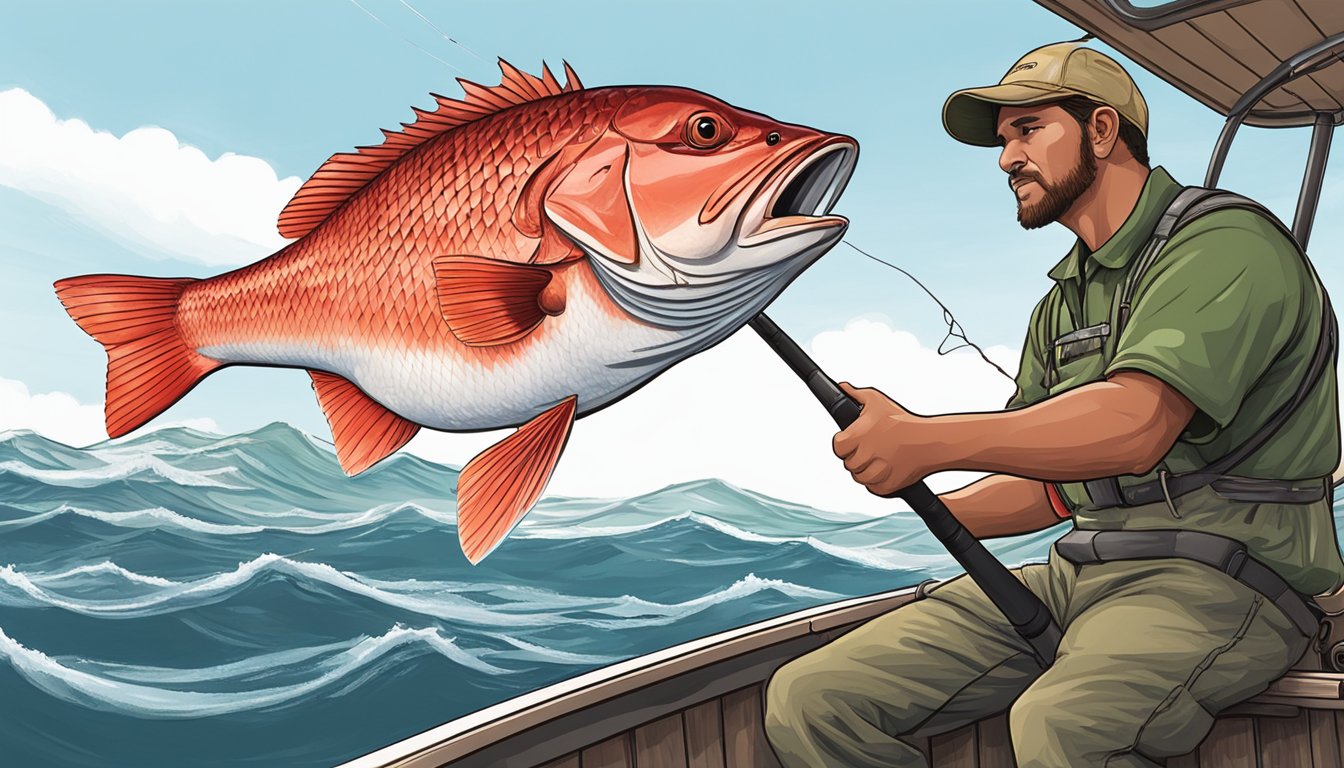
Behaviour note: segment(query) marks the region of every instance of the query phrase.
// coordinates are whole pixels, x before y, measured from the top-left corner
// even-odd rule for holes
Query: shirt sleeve
[[[1018,371],[1015,378],[1016,390],[1005,406],[1006,410],[1017,409],[1044,399],[1047,393],[1043,385],[1045,372],[1042,339],[1044,335],[1043,329],[1044,313],[1049,301],[1049,294],[1034,307],[1024,343]]]
[[[1232,422],[1248,392],[1289,342],[1301,307],[1300,257],[1293,246],[1271,223],[1241,210],[1211,213],[1181,229],[1137,286],[1129,319],[1117,342],[1116,353],[1105,374],[1134,369],[1151,374],[1178,390],[1220,429]]]

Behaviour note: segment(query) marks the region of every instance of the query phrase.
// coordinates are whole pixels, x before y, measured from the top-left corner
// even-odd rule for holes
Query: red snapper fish
[[[279,232],[294,241],[272,255],[234,271],[203,279],[91,274],[57,281],[56,294],[79,326],[105,347],[108,357],[105,423],[110,437],[120,436],[156,417],[209,373],[232,364],[307,368],[345,473],[357,475],[403,446],[422,428],[472,432],[516,426],[518,430],[473,458],[459,474],[458,537],[465,556],[476,564],[499,544],[541,496],[576,418],[613,403],[681,360],[717,343],[743,326],[843,235],[848,220],[829,214],[853,171],[859,146],[852,138],[772,120],[687,88],[642,86],[583,88],[567,63],[563,87],[545,65],[539,78],[501,61],[502,82],[493,88],[461,80],[463,100],[435,96],[438,105],[376,145],[332,156],[298,191],[279,216]]]

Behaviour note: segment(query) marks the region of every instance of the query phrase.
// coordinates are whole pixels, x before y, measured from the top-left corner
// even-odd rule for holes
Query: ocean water
[[[617,500],[546,498],[489,558],[473,568],[459,551],[455,521],[456,470],[399,454],[356,478],[344,477],[328,445],[281,423],[252,432],[226,437],[178,428],[76,450],[28,432],[0,433],[0,766],[173,766],[330,766],[513,696],[622,659],[797,609],[952,575],[959,570],[912,514],[873,518],[811,509],[708,480],[675,485],[644,496]],[[1059,529],[989,544],[1006,563],[1042,558]]]

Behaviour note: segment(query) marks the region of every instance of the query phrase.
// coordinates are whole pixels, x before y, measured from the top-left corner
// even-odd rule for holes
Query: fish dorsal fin
[[[383,144],[359,147],[355,153],[335,153],[300,188],[282,211],[278,221],[278,231],[285,238],[299,238],[310,232],[359,190],[413,149],[452,129],[517,105],[579,90],[583,87],[572,68],[564,62],[566,82],[562,87],[544,63],[541,77],[525,73],[500,58],[501,82],[498,86],[484,86],[458,78],[465,95],[460,101],[432,93],[439,106],[432,112],[412,107],[417,118],[413,123],[403,123],[401,131],[383,130],[385,138]]]

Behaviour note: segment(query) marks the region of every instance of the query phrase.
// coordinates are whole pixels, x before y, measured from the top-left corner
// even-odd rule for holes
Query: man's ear
[[[1099,106],[1092,113],[1088,121],[1088,132],[1093,151],[1096,157],[1101,158],[1109,157],[1117,144],[1121,122],[1118,113],[1114,108],[1107,106]]]

